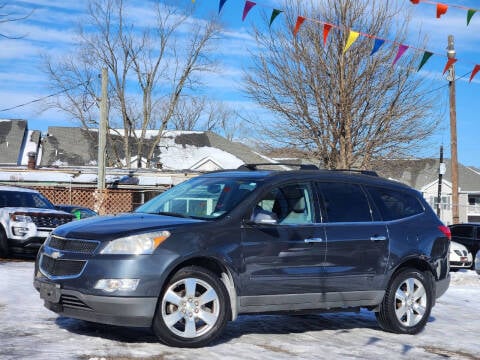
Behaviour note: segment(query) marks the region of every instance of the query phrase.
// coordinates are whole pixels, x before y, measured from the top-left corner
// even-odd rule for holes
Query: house
[[[408,159],[404,160],[388,160],[380,162],[374,168],[381,176],[399,181],[408,185],[420,191],[435,211],[437,212],[439,176],[439,159]],[[459,164],[458,179],[459,189],[459,214],[460,222],[469,222],[480,221],[480,170],[473,167],[466,166]],[[440,207],[440,218],[446,224],[452,224],[452,193],[451,170],[451,160],[445,159],[446,171],[442,179]]]

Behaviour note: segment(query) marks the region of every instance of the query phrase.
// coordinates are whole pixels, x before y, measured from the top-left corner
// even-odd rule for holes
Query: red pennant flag
[[[446,13],[448,9],[448,5],[443,4],[439,3],[437,3],[437,10],[436,17],[439,18]]]
[[[256,4],[256,3],[251,1],[247,1],[246,0],[245,5],[243,12],[242,20],[243,22],[248,13]]]
[[[455,62],[457,62],[457,59],[453,58],[449,58],[451,59],[448,59],[447,63],[444,69],[442,74],[446,74],[445,73]]]
[[[478,65],[475,65],[470,77],[469,82],[471,82],[475,76],[480,70],[480,65],[476,64]]]
[[[411,4],[419,4],[420,0],[409,0],[413,3]]]
[[[323,42],[325,47],[327,39],[327,38],[330,31],[332,27],[332,25],[327,23],[325,23],[323,27]]]
[[[295,27],[293,31],[294,36],[296,36],[301,26],[305,20],[306,18],[298,15],[297,20]]]

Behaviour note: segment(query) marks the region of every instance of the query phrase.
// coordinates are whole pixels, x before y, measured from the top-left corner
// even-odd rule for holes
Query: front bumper
[[[158,298],[154,297],[129,297],[109,296],[87,295],[78,291],[62,289],[60,285],[47,281],[42,281],[36,278],[33,285],[40,293],[40,297],[44,300],[46,308],[60,315],[88,321],[121,326],[142,327],[150,327],[154,316]]]

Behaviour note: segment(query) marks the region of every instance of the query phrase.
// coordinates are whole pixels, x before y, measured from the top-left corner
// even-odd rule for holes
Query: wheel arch
[[[198,266],[209,270],[218,276],[226,288],[229,298],[230,306],[229,319],[233,321],[238,317],[238,300],[234,279],[232,273],[228,267],[216,258],[205,256],[199,256],[197,257],[189,258],[175,265],[169,272],[165,279],[164,284],[167,284],[172,277],[181,269],[190,266]]]
[[[436,301],[436,295],[435,297],[436,289],[436,275],[434,270],[431,265],[426,258],[422,257],[411,258],[406,260],[399,265],[393,272],[388,282],[387,286],[391,285],[390,284],[397,275],[399,273],[405,269],[412,268],[420,271],[424,273],[429,276],[431,281],[432,294],[432,306],[434,306]]]

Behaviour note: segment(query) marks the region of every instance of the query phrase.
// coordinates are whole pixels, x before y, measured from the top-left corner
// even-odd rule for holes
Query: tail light
[[[444,225],[440,225],[439,227],[438,225],[438,229],[449,239],[447,240],[451,240],[451,232],[449,227]]]

